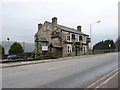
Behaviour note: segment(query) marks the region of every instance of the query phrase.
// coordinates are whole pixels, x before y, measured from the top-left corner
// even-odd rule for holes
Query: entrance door
[[[76,53],[76,57],[78,54],[78,50],[76,45],[75,51]]]
[[[76,46],[75,48],[76,56],[79,56],[80,54],[80,46]]]

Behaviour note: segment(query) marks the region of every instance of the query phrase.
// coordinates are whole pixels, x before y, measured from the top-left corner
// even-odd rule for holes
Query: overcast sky
[[[2,14],[1,13],[2,22],[0,19],[0,23],[2,23],[2,39],[3,40],[5,41],[9,36],[10,40],[11,41],[15,41],[34,42],[34,36],[37,31],[37,24],[40,23],[44,23],[44,21],[50,21],[51,23],[51,18],[53,17],[57,17],[58,19],[58,24],[59,24],[74,28],[76,29],[77,25],[81,25],[82,27],[82,32],[89,34],[90,32],[90,24],[92,24],[92,41],[94,43],[101,41],[101,40],[112,39],[116,40],[118,36],[118,1],[120,0],[3,0],[0,6],[1,6]],[[101,23],[94,24],[92,23],[96,23],[97,21],[101,21]]]

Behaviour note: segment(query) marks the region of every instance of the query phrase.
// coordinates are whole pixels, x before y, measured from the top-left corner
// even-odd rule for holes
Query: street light
[[[9,55],[9,51],[10,47],[9,48],[10,42],[9,44],[10,38],[7,38],[8,42],[8,48],[7,52]]]
[[[92,50],[92,25],[96,24],[101,22],[102,21],[97,21],[97,22],[90,24],[90,40],[91,38],[90,43],[90,50]]]

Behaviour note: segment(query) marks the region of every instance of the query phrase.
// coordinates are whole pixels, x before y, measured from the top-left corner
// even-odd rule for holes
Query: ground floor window
[[[72,45],[71,44],[67,44],[67,54],[70,54],[72,51]]]
[[[44,42],[43,41],[42,46],[48,46],[48,43]]]

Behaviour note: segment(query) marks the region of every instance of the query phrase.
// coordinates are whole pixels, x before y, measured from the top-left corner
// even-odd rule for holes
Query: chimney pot
[[[57,18],[55,17],[52,18],[52,24],[54,28],[57,24]]]
[[[81,26],[77,26],[77,31],[78,29],[81,33]]]
[[[39,25],[38,23],[38,29],[39,31],[42,26],[41,22]]]

